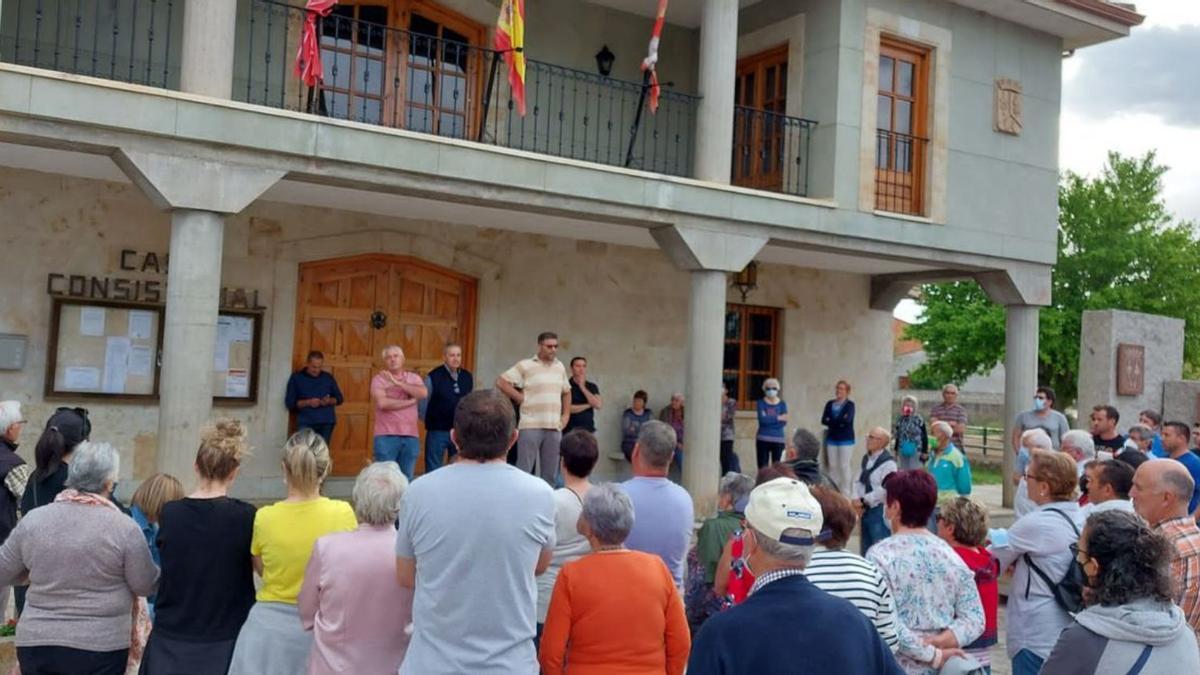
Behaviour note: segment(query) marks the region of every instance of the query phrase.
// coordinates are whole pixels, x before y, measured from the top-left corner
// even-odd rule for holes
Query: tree
[[[1200,244],[1190,222],[1174,222],[1161,199],[1161,179],[1167,168],[1157,163],[1153,151],[1138,159],[1111,153],[1101,175],[1089,179],[1067,171],[1059,186],[1058,260],[1052,275],[1052,305],[1040,311],[1039,342],[1039,381],[1054,388],[1063,404],[1075,401],[1077,389],[1082,311],[1096,309],[1123,309],[1185,319],[1185,370],[1200,373]],[[922,286],[922,322],[910,326],[905,336],[922,341],[929,360],[911,374],[915,386],[935,388],[946,382],[961,382],[971,375],[986,373],[1003,361],[1005,349],[1004,308],[989,301],[973,281]]]

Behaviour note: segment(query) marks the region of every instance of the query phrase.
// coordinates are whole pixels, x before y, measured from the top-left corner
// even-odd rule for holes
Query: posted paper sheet
[[[230,397],[245,398],[249,396],[249,382],[248,371],[244,369],[232,369],[227,372],[225,396]]]
[[[154,313],[143,310],[129,310],[128,315],[128,337],[132,339],[148,339],[152,337]]]
[[[106,343],[103,388],[104,393],[124,393],[126,384],[131,346],[129,338],[122,336],[108,337]]]
[[[130,348],[127,372],[129,376],[142,377],[149,377],[152,373],[154,357],[154,348],[148,346],[134,345]]]
[[[85,306],[80,308],[80,334],[84,336],[103,336],[105,333],[105,325],[106,309],[102,307],[93,307]]]
[[[92,391],[98,389],[100,385],[100,369],[92,367],[66,367],[64,375],[63,389],[73,391]]]

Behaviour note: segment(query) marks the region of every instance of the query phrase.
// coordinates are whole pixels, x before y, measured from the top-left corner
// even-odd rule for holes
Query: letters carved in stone
[[[1020,83],[1015,80],[1004,78],[1000,78],[995,81],[995,131],[1013,135],[1020,135],[1023,126],[1022,88]]]
[[[1117,354],[1117,394],[1124,396],[1136,396],[1142,394],[1144,389],[1144,363],[1145,349],[1143,345],[1127,344],[1123,343],[1118,345]]]

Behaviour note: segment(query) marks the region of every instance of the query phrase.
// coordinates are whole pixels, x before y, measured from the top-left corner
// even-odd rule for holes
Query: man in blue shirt
[[[1164,423],[1162,430],[1163,445],[1170,458],[1182,463],[1192,477],[1195,484],[1192,497],[1189,503],[1188,512],[1194,515],[1200,502],[1200,458],[1189,450],[1190,430],[1186,423],[1175,421]]]
[[[619,486],[629,496],[634,508],[634,524],[624,544],[630,549],[658,555],[671,573],[677,586],[682,587],[688,547],[694,528],[694,504],[687,490],[667,478],[676,447],[676,436],[674,430],[664,422],[653,420],[642,425],[631,458],[634,477]]]
[[[779,478],[760,485],[751,492],[745,514],[747,525],[743,551],[747,567],[757,576],[749,596],[742,604],[710,617],[695,637],[687,671],[689,675],[751,674],[756,675],[900,675],[904,673],[870,621],[848,601],[820,590],[803,575],[823,525],[822,509],[805,484],[795,479]]]
[[[324,439],[329,445],[336,422],[335,407],[344,403],[344,398],[333,375],[323,371],[323,354],[319,351],[311,351],[307,357],[305,367],[290,376],[287,386],[285,400],[286,407],[296,414],[297,428],[310,428]]]

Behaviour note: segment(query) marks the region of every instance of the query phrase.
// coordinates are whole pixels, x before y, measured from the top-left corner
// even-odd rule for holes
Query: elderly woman
[[[623,412],[621,426],[622,430],[621,443],[621,450],[627,461],[631,461],[632,452],[642,425],[654,419],[652,410],[647,407],[648,395],[644,390],[639,390],[634,393],[631,406]]]
[[[696,546],[689,552],[685,597],[689,625],[694,633],[713,612],[718,611],[724,603],[722,598],[714,594],[714,583],[719,564],[733,535],[741,530],[744,517],[743,513],[749,493],[755,482],[749,477],[739,473],[730,472],[724,475],[719,484],[717,514],[703,523],[698,533]],[[724,570],[728,572],[728,559]]]
[[[998,591],[999,563],[985,546],[988,533],[988,513],[983,505],[966,497],[960,497],[942,505],[938,520],[938,536],[950,546],[972,572],[983,604],[986,623],[984,633],[972,643],[963,647],[964,651],[986,668],[991,667],[990,650],[997,643]]]
[[[1084,598],[1087,606],[1062,633],[1041,670],[1042,675],[1068,675],[1078,673],[1200,673],[1200,654],[1195,636],[1180,609],[1172,603],[1173,592],[1169,566],[1175,550],[1169,540],[1153,530],[1140,518],[1128,512],[1109,511],[1090,515],[1077,545],[1073,545],[1075,559],[1085,575]]]
[[[227,496],[248,447],[245,426],[238,420],[224,419],[203,430],[194,464],[198,487],[186,497],[161,506],[157,538],[162,570],[156,602],[154,624],[141,665],[141,675],[187,673],[191,675],[223,675],[229,668],[237,636],[254,602],[254,582],[250,550],[256,509],[247,503]]]
[[[930,474],[917,470],[895,472],[888,480],[885,514],[893,534],[870,549],[865,557],[881,569],[893,594],[898,615],[899,663],[909,675],[926,675],[938,672],[949,653],[971,643],[983,634],[985,627],[984,611],[973,575],[956,553],[943,541],[926,528],[937,501],[937,485]]]
[[[677,392],[672,394],[669,405],[660,411],[659,420],[669,425],[676,432],[676,450],[672,469],[678,469],[681,464],[684,445],[684,405],[685,399],[683,393]]]
[[[895,653],[899,645],[894,619],[895,607],[893,597],[882,572],[875,564],[845,549],[855,525],[856,516],[849,500],[832,488],[821,486],[811,487],[811,493],[820,505],[823,518],[823,528],[810,562],[803,572],[813,584],[828,593],[848,600],[871,621],[887,646]]]
[[[756,435],[756,446],[757,466],[760,469],[781,460],[786,443],[785,429],[788,418],[788,404],[780,398],[780,384],[778,379],[772,377],[765,380],[762,386],[764,395],[756,404],[758,427]]]
[[[290,437],[285,445],[282,466],[287,489],[287,499],[261,509],[256,513],[250,550],[255,570],[264,578],[255,603],[238,636],[229,671],[230,675],[293,675],[305,670],[312,645],[312,635],[303,630],[297,608],[297,598],[315,541],[328,533],[356,530],[358,524],[349,503],[329,499],[320,495],[320,488],[331,467],[328,446],[315,431],[305,428]],[[393,583],[390,573],[386,579],[376,579],[380,583]]]
[[[1020,437],[1020,444],[1017,455],[1016,470],[1012,479],[1017,488],[1014,500],[1014,511],[1017,519],[1037,509],[1037,505],[1029,498],[1028,487],[1025,477],[1033,452],[1038,450],[1049,451],[1055,451],[1049,434],[1043,429],[1037,427],[1023,432]]]
[[[556,583],[540,646],[539,658],[544,675],[557,675],[570,672],[653,672],[678,675],[684,672],[690,646],[690,637],[683,606],[671,574],[658,556],[627,549],[622,545],[633,525],[634,512],[630,498],[614,484],[595,485],[585,497],[578,527],[594,552],[564,566]]]
[[[900,469],[904,470],[917,469],[922,467],[926,458],[928,446],[928,434],[925,422],[917,412],[918,401],[913,395],[907,395],[902,398],[901,405],[901,413],[894,426],[893,434],[894,440],[893,450]]]
[[[138,597],[152,594],[159,576],[139,527],[109,500],[119,473],[119,453],[108,443],[83,442],[75,449],[65,488],[52,503],[27,514],[18,524],[0,550],[0,584],[7,585],[29,575],[28,603],[16,632],[17,657],[23,673],[84,673],[120,675],[125,672],[132,642],[134,613]]]
[[[835,387],[835,398],[826,402],[820,423],[826,427],[824,442],[823,467],[844,494],[850,497],[852,480],[851,460],[855,443],[854,427],[855,413],[855,403],[849,399],[851,388],[847,380],[839,380]]]
[[[883,427],[875,427],[868,434],[866,445],[867,451],[862,460],[861,471],[853,486],[854,508],[861,518],[861,532],[860,553],[864,555],[869,548],[877,542],[887,537],[889,533],[883,515],[886,490],[883,486],[888,476],[898,470],[896,461],[887,449],[892,440],[890,435]]]
[[[354,510],[359,524],[357,531],[328,534],[317,540],[308,564],[297,605],[303,628],[314,632],[308,670],[309,675],[345,673],[396,673],[404,657],[409,640],[406,628],[411,622],[413,591],[391,581],[395,571],[395,523],[399,515],[400,500],[409,482],[394,462],[379,462],[367,466],[357,477],[353,491]]]
[[[937,444],[936,451],[929,459],[927,466],[929,472],[936,481],[939,501],[970,494],[972,489],[972,478],[969,464],[964,453],[952,443],[953,431],[949,423],[940,420],[931,426]]]
[[[551,561],[545,572],[537,576],[537,634],[539,638],[545,623],[551,597],[559,571],[565,564],[582,556],[591,550],[588,541],[577,530],[577,525],[582,509],[583,499],[592,486],[588,478],[598,461],[599,453],[595,436],[586,430],[579,429],[570,432],[563,437],[560,446],[560,472],[565,486],[554,492],[555,514],[555,541]]]
[[[1073,558],[1068,545],[1077,540],[1084,519],[1075,498],[1077,480],[1075,462],[1064,452],[1035,450],[1025,474],[1030,499],[1036,506],[1035,510],[1019,518],[1008,531],[1005,543],[991,547],[1003,570],[1013,566],[1014,570],[1006,607],[1007,633],[1006,649],[1012,664],[1012,675],[1036,675],[1053,648],[1058,635],[1072,621],[1066,609],[1059,605],[1051,586],[1063,578]]]

